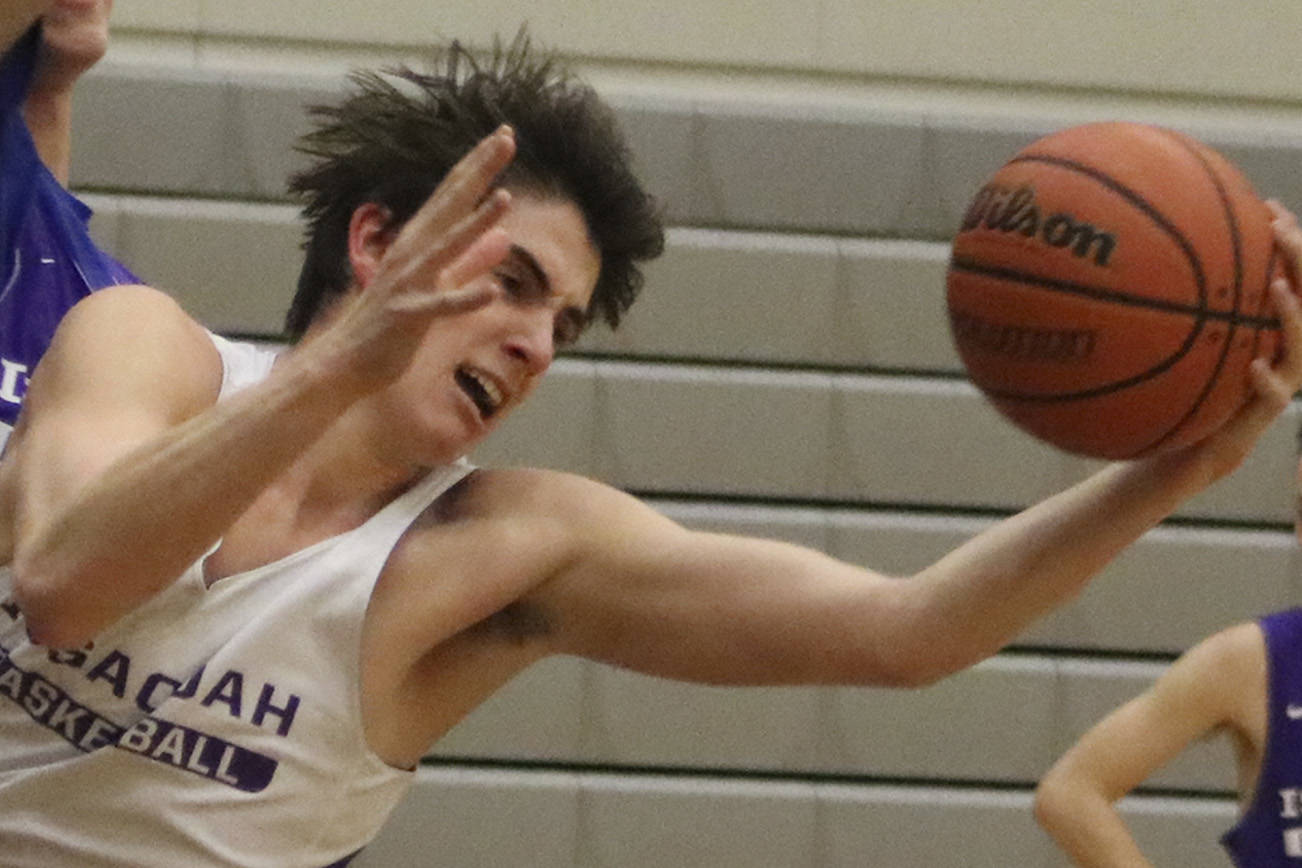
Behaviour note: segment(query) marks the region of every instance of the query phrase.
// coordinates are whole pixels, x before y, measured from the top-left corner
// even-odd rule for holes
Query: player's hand
[[[490,302],[497,294],[496,283],[478,279],[500,264],[509,251],[510,239],[497,224],[510,206],[510,193],[492,186],[515,154],[514,132],[504,126],[480,141],[453,169],[383,250],[373,270],[363,275],[354,269],[354,280],[362,287],[345,300],[316,350],[342,354],[345,361],[340,373],[363,391],[378,388],[402,374],[434,319],[468,312]]]
[[[109,19],[113,0],[54,0],[42,18],[42,45],[32,90],[36,94],[70,91],[76,80],[102,58],[107,51],[109,35]]]
[[[1288,406],[1292,398],[1302,387],[1302,303],[1299,299],[1300,277],[1302,273],[1302,231],[1294,214],[1274,200],[1266,202],[1274,216],[1272,224],[1282,265],[1282,275],[1273,280],[1269,288],[1272,305],[1281,322],[1281,341],[1274,359],[1256,358],[1249,367],[1253,393],[1244,406],[1218,431],[1194,448],[1204,448],[1213,459],[1213,473],[1218,478],[1233,471],[1246,458],[1261,435]]]

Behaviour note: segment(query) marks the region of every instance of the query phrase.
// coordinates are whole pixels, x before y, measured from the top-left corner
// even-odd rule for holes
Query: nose
[[[545,373],[555,357],[554,326],[550,310],[541,309],[532,312],[530,316],[523,318],[516,328],[509,334],[505,347],[507,354],[512,358],[522,363],[528,374],[535,376]]]

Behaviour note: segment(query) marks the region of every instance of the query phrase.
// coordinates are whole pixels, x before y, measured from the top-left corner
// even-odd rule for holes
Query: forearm
[[[1203,450],[1188,450],[1146,461],[1111,465],[1075,486],[1020,513],[977,536],[913,578],[904,589],[902,635],[926,636],[926,655],[919,655],[929,669],[918,677],[924,683],[958,670],[998,651],[1034,621],[1077,594],[1116,555],[1218,476]]]
[[[1152,863],[1145,858],[1113,804],[1097,792],[1077,787],[1071,787],[1048,778],[1038,791],[1035,811],[1037,820],[1077,868],[1153,868]]]
[[[52,504],[24,504],[19,510],[19,529],[13,565],[16,592],[33,636],[49,645],[79,645],[170,583],[213,544],[264,488],[321,435],[347,403],[329,379],[299,367],[253,387],[140,444],[104,468],[71,497]],[[25,460],[41,460],[38,444]],[[36,500],[47,484],[28,496]]]

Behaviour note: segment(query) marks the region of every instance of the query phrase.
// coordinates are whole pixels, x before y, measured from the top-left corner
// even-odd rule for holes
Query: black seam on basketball
[[[1161,229],[1173,238],[1185,254],[1193,269],[1200,305],[1207,307],[1207,288],[1201,262],[1194,247],[1178,228],[1173,224],[1145,198],[1105,173],[1091,166],[1077,161],[1049,155],[1023,154],[1014,157],[1009,163],[1028,162],[1038,162],[1069,169],[1087,176],[1116,193],[1146,215]]]
[[[1132,295],[1114,290],[1043,276],[1006,267],[987,265],[973,260],[969,257],[954,256],[948,265],[952,269],[986,277],[1020,283],[1100,301],[1122,305],[1258,328],[1278,328],[1281,322],[1277,318],[1247,316],[1225,311],[1210,310],[1191,305]]]
[[[1241,302],[1243,285],[1242,238],[1236,215],[1220,177],[1199,150],[1191,146],[1185,139],[1166,130],[1158,128],[1160,133],[1183,148],[1195,158],[1210,179],[1220,201],[1226,221],[1233,257],[1233,311],[1237,315]],[[1227,357],[1233,346],[1237,324],[1237,320],[1229,324],[1221,352],[1200,393],[1183,415],[1164,433],[1138,451],[1144,453],[1158,448],[1170,440],[1193,419],[1214,388],[1223,371]]]

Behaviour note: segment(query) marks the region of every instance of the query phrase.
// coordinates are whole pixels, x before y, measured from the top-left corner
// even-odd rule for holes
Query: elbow
[[[11,566],[13,595],[14,601],[22,615],[29,639],[36,644],[52,648],[75,648],[85,646],[93,637],[91,633],[79,620],[75,612],[58,592],[56,583],[50,580],[41,570],[34,568],[19,556]]]
[[[913,689],[923,689],[933,686],[963,668],[962,666],[948,666],[938,661],[923,660],[914,661],[909,664],[895,667],[892,674],[893,681],[889,686]]]
[[[1063,778],[1056,766],[1044,776],[1036,787],[1033,804],[1033,815],[1038,825],[1051,835],[1073,816],[1073,810],[1071,806],[1073,789]]]
[[[953,666],[922,649],[912,648],[904,643],[900,643],[877,656],[878,663],[868,677],[862,680],[865,686],[910,689],[922,689],[932,686],[963,667]]]
[[[874,681],[877,686],[912,689],[928,688],[972,665],[975,661],[969,657],[927,639],[932,634],[927,630],[907,631],[895,634],[893,639],[879,645],[877,657],[880,662]]]
[[[907,689],[921,689],[935,683],[938,678],[934,678],[923,668],[912,661],[901,660],[890,662],[864,682],[865,686]]]

